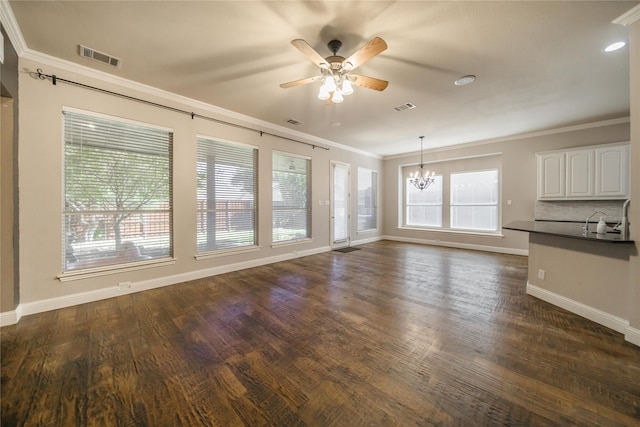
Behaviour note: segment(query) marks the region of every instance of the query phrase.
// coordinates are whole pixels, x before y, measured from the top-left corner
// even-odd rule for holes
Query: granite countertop
[[[590,231],[588,235],[583,234],[583,230],[584,222],[566,222],[544,221],[514,221],[502,227],[503,229],[521,231],[571,238],[603,243],[634,243],[634,240],[623,239],[620,233],[611,233],[599,234],[595,233],[596,225],[594,222],[589,224]]]

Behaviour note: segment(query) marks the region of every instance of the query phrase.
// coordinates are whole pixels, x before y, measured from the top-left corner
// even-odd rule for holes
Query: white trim
[[[624,319],[584,304],[534,285],[527,281],[526,290],[527,294],[557,306],[573,313],[623,334],[629,329],[629,322]]]
[[[635,22],[640,20],[640,4],[639,4],[612,21],[612,23],[627,26],[631,25]]]
[[[64,272],[56,278],[61,282],[65,282],[90,278],[137,270],[160,267],[175,264],[178,258],[169,258],[171,259],[161,258],[163,259],[147,260],[124,264],[119,264],[96,268]]]
[[[195,260],[203,260],[227,256],[235,255],[243,253],[255,252],[260,250],[260,246],[256,245],[249,245],[251,246],[246,246],[209,251],[199,253],[195,255]]]
[[[382,159],[382,156],[351,147],[282,126],[209,104],[120,77],[95,69],[55,57],[29,49],[25,47],[19,54],[21,58],[80,75],[89,78],[112,84],[166,100],[177,102],[189,107],[214,114],[228,119],[232,119],[253,125],[258,128],[267,129],[275,132],[279,135],[285,135],[297,138],[314,145],[325,145],[377,159]],[[6,0],[0,0],[4,4]]]
[[[483,251],[486,252],[499,253],[511,255],[515,255],[528,256],[528,249],[521,249],[483,245],[461,243],[455,242],[444,242],[439,240],[423,239],[392,236],[382,236],[379,240],[387,240],[436,246]]]
[[[640,329],[637,329],[630,326],[627,326],[626,330],[624,331],[625,339],[628,342],[640,347]]]
[[[8,0],[0,0],[0,20],[18,56],[21,56],[27,49],[26,43],[23,37]]]
[[[288,240],[284,241],[272,242],[271,247],[272,248],[284,247],[289,246],[313,242],[313,238],[300,238],[302,239],[298,239]]]
[[[359,239],[355,240],[351,240],[351,246],[356,246],[379,241],[384,240],[384,238],[380,236],[374,236],[374,237]]]
[[[11,325],[18,323],[18,322],[22,316],[22,309],[21,305],[18,305],[15,310],[11,311],[5,312],[0,313],[0,327]]]
[[[22,304],[22,315],[30,315],[91,302],[157,288],[231,272],[279,262],[330,251],[330,247],[322,247],[304,251],[294,251],[286,254],[216,267],[152,279],[133,283],[128,287],[117,286],[42,300]]]
[[[445,233],[463,235],[467,235],[487,237],[498,238],[504,238],[505,236],[501,231],[491,232],[476,231],[463,229],[439,228],[433,227],[433,228],[413,226],[399,226],[396,230],[418,231],[425,232],[423,231],[432,232]]]

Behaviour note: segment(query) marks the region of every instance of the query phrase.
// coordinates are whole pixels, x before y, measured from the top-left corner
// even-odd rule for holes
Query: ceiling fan
[[[343,101],[343,96],[353,94],[352,84],[361,87],[381,91],[387,87],[388,81],[352,73],[352,71],[382,52],[388,47],[383,38],[375,37],[347,58],[337,55],[338,50],[342,47],[342,42],[338,40],[332,40],[327,44],[333,55],[324,58],[305,41],[301,39],[292,39],[291,44],[299,50],[321,69],[321,75],[280,84],[280,88],[288,88],[320,81],[323,82],[318,95],[318,99],[339,103]]]

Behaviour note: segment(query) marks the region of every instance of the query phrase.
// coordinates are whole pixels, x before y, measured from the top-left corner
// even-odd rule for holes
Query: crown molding
[[[313,145],[324,145],[343,150],[378,159],[383,157],[373,153],[347,146],[328,140],[281,126],[209,104],[120,77],[98,70],[32,50],[28,48],[12,10],[8,0],[0,0],[0,21],[12,44],[17,53],[18,57],[90,78],[113,84],[166,100],[175,102],[229,119],[234,119],[266,130],[270,130],[286,136],[301,139]]]
[[[0,21],[12,44],[17,53],[18,56],[21,56],[27,48],[26,43],[23,37],[16,20],[9,3],[8,0],[0,0]]]
[[[631,25],[635,22],[640,21],[640,3],[634,7],[617,18],[612,21],[612,23],[627,26]]]
[[[89,78],[106,83],[112,84],[168,101],[176,102],[194,109],[207,112],[219,117],[222,117],[246,124],[250,124],[259,129],[268,130],[286,137],[297,138],[314,145],[327,146],[378,159],[383,157],[378,155],[294,130],[249,116],[209,104],[124,78],[42,53],[25,47],[19,56],[24,59]],[[44,70],[42,71],[46,74],[52,74]],[[1,0],[3,4],[7,0]]]

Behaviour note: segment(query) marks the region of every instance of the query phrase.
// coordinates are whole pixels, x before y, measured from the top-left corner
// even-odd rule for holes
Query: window
[[[89,268],[129,263],[142,260],[163,258],[172,256],[172,226],[171,167],[172,131],[105,116],[90,115],[64,110],[63,114],[64,124],[64,181],[63,240],[64,254],[63,271],[81,270]]]
[[[358,187],[357,213],[358,215],[357,230],[360,231],[372,230],[377,228],[377,172],[368,169],[358,168],[358,179],[357,183]]]
[[[226,249],[257,245],[256,229],[257,207],[256,202],[258,186],[257,181],[257,149],[249,146],[215,141],[199,137],[197,141],[197,253]]]
[[[442,175],[434,175],[434,181],[430,186],[423,190],[419,190],[409,182],[409,178],[405,175],[406,202],[405,215],[405,225],[410,226],[433,227],[442,227],[443,181]]]
[[[311,207],[310,203],[311,189],[311,166],[310,159],[274,151],[272,159],[272,238],[273,242],[282,242],[310,238],[311,234]]]
[[[477,230],[484,231],[498,231],[498,170],[486,170],[482,171],[457,173],[451,173],[451,229],[457,229]]]

